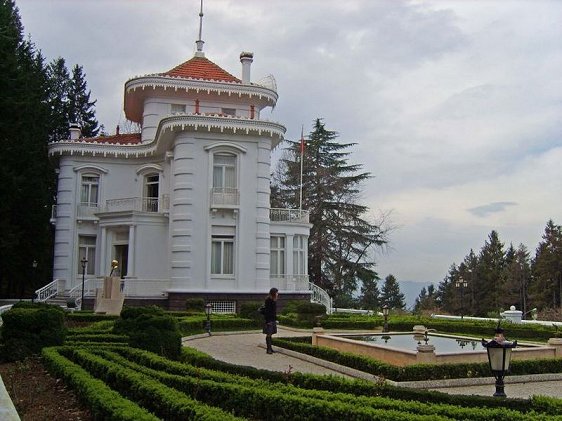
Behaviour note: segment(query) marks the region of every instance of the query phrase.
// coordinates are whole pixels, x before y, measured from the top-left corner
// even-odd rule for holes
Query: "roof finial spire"
[[[196,42],[197,48],[197,52],[194,54],[199,57],[204,57],[203,46],[204,42],[202,39],[202,33],[203,13],[203,0],[201,0],[200,11],[199,15],[200,19],[199,33],[199,37],[197,41]]]

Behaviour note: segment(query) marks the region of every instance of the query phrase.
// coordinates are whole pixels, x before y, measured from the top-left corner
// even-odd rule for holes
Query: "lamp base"
[[[496,390],[494,394],[493,395],[494,397],[505,398],[506,396],[504,389],[505,389],[504,384],[503,378],[501,378],[496,380],[496,385],[495,383]]]

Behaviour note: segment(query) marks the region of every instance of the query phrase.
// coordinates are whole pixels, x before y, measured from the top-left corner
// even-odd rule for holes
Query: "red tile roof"
[[[81,138],[76,141],[80,142],[88,142],[92,143],[96,142],[102,144],[137,144],[141,143],[141,133],[132,133],[130,134],[122,134],[106,136],[101,136],[93,138]]]
[[[237,78],[227,72],[211,61],[204,57],[194,57],[187,61],[162,74],[164,76],[170,76],[184,78],[201,79],[206,80],[230,82],[241,83],[240,79]]]

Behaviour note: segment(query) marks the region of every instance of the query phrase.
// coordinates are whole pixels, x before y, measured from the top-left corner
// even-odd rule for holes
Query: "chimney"
[[[70,140],[76,140],[80,138],[81,136],[81,128],[79,124],[75,123],[71,123],[69,124]]]
[[[118,124],[116,127],[116,135],[119,135],[120,133],[120,128]]]
[[[251,64],[253,61],[253,53],[249,52],[242,52],[240,55],[240,61],[242,64],[242,83],[247,84],[251,83],[250,82],[250,76]]]

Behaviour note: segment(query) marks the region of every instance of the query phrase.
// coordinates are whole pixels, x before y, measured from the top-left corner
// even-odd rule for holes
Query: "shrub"
[[[181,349],[181,334],[179,330],[177,318],[165,314],[162,308],[155,306],[147,307],[125,307],[121,313],[121,318],[115,321],[113,332],[117,334],[124,334],[129,336],[129,345],[135,347],[151,351],[169,358],[176,359],[179,357]]]
[[[239,312],[239,317],[246,319],[251,319],[261,323],[263,320],[263,316],[257,311],[263,303],[258,301],[253,302],[248,302],[241,304]]]
[[[20,360],[40,352],[43,347],[50,346],[60,345],[64,342],[66,331],[64,324],[64,311],[57,306],[52,306],[40,303],[40,305],[31,305],[15,306],[11,309],[2,315],[3,321],[2,335],[3,343],[2,353],[5,360],[12,361]]]
[[[187,298],[186,301],[185,307],[187,311],[204,312],[205,302],[206,301],[202,298]]]

